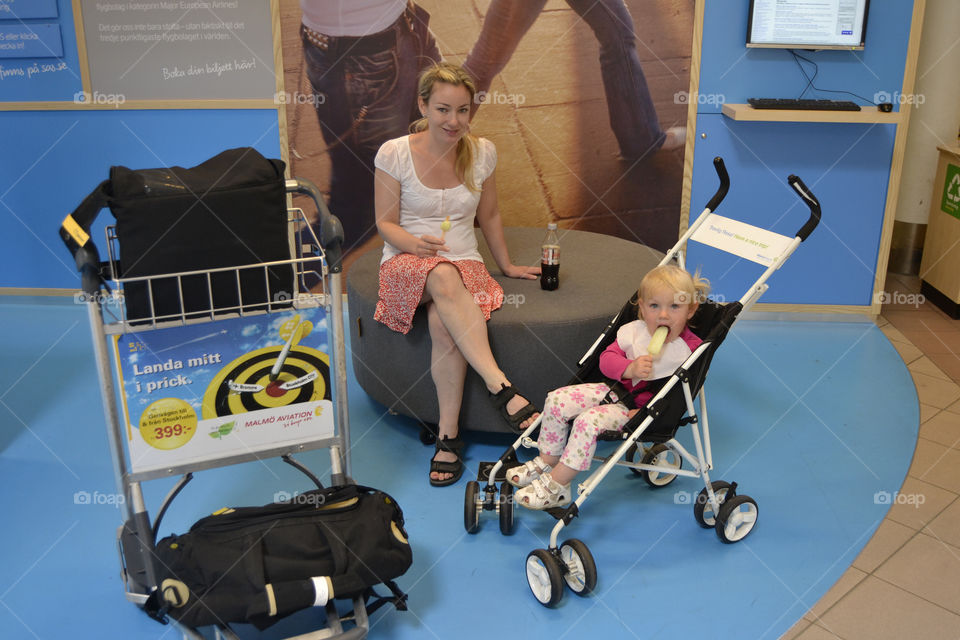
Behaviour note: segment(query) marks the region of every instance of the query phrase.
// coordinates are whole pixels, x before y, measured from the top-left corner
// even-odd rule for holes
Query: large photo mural
[[[421,69],[438,59],[464,66],[476,78],[478,91],[470,131],[495,143],[498,153],[497,182],[501,214],[507,226],[542,227],[553,221],[561,228],[591,231],[626,238],[664,251],[677,240],[680,217],[694,3],[678,0],[427,0],[414,4],[399,0],[280,0],[287,134],[292,175],[312,179],[329,197],[330,209],[344,221],[348,258],[380,245],[373,214],[373,158],[382,142],[405,134],[416,116],[416,79]]]

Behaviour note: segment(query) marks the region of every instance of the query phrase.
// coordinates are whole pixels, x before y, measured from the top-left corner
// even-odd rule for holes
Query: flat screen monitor
[[[746,47],[814,49],[841,49],[856,50],[863,49],[866,29],[869,0],[750,0]]]

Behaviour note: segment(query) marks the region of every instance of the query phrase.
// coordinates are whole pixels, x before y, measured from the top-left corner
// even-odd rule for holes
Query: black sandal
[[[431,486],[448,486],[457,482],[463,474],[464,466],[462,455],[464,444],[460,437],[451,439],[446,437],[436,439],[435,451],[434,458],[438,452],[443,451],[450,452],[457,456],[457,460],[452,462],[440,461],[433,459],[430,462],[430,473],[452,474],[451,477],[444,479],[437,479],[428,476]]]
[[[491,394],[491,401],[493,405],[500,413],[514,432],[521,433],[524,429],[520,427],[525,421],[533,417],[540,412],[537,408],[528,401],[527,404],[512,414],[508,413],[506,406],[513,397],[519,395],[516,389],[512,386],[502,384],[502,389],[495,394]]]

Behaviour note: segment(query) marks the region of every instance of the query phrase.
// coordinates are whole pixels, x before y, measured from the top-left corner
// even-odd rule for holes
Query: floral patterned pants
[[[621,403],[600,404],[610,389],[603,383],[591,383],[564,387],[550,392],[545,401],[538,442],[541,455],[560,456],[560,462],[573,469],[582,471],[589,469],[596,447],[598,434],[602,431],[620,431],[629,419],[628,411]]]

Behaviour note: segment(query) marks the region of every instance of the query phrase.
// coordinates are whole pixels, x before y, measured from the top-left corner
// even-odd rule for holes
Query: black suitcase
[[[403,610],[406,596],[392,582],[412,565],[412,553],[405,530],[402,509],[388,494],[367,487],[349,485],[305,492],[288,501],[261,506],[225,509],[196,522],[186,534],[169,536],[157,542],[155,567],[159,589],[153,593],[145,609],[158,620],[168,615],[189,627],[245,621],[264,629],[285,615],[318,603],[315,580],[325,580],[328,599],[374,596],[372,588],[381,582],[390,588],[395,598],[379,599],[378,605],[390,601]]]
[[[109,180],[102,182],[69,217],[86,233],[102,207],[109,206],[116,220],[116,234],[120,252],[118,277],[122,279],[232,267],[291,259],[286,202],[283,161],[265,158],[253,148],[239,148],[225,151],[196,166],[133,170],[122,166],[111,167]],[[130,322],[149,318],[176,319],[229,311],[283,308],[294,293],[294,271],[290,264],[157,279],[125,283],[124,290],[127,317]],[[66,230],[71,226],[65,223],[61,235],[69,248],[75,240]]]

